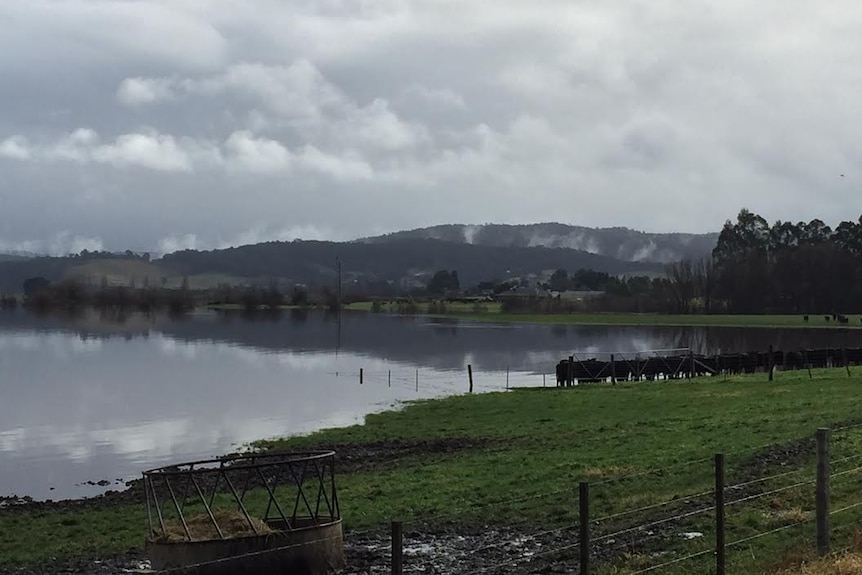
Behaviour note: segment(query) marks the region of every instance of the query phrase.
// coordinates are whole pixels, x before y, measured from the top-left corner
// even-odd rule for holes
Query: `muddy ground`
[[[410,525],[404,527],[404,573],[457,574],[572,573],[578,571],[578,529],[576,524],[554,529],[544,529],[540,526],[448,525]],[[381,441],[372,443],[316,446],[337,451],[337,475],[355,471],[384,468],[416,455],[437,456],[470,449],[494,449],[499,440],[456,438],[410,441]],[[702,537],[687,518],[667,521],[668,509],[660,508],[637,516],[637,522],[602,525],[602,533],[611,533],[631,525],[649,524],[643,528],[595,542],[591,551],[596,559],[611,559],[634,553],[658,558],[672,541]],[[345,530],[345,551],[347,567],[340,571],[340,575],[365,575],[390,573],[391,538],[388,526],[361,532]],[[60,574],[93,575],[144,572],[150,567],[142,551],[131,551],[128,555],[72,564],[56,564],[18,570],[0,570],[0,574]],[[0,513],[46,512],[108,506],[125,503],[144,503],[141,481],[134,481],[124,491],[107,493],[101,497],[47,503],[22,500],[0,500]],[[813,437],[763,450],[753,455],[742,467],[744,478],[755,478],[778,472],[812,454]],[[672,511],[679,515],[712,507],[711,494],[704,497],[675,501]],[[728,495],[728,501],[756,493],[764,487],[756,484]]]

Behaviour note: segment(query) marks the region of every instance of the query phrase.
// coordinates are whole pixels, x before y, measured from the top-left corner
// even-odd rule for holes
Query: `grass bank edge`
[[[571,325],[620,326],[714,327],[796,328],[862,329],[862,315],[848,315],[849,323],[843,325],[831,319],[827,321],[824,314],[810,315],[807,323],[803,314],[749,314],[745,315],[713,314],[671,314],[602,312],[594,313],[549,314],[507,313],[493,309],[483,312],[475,312],[464,306],[458,307],[449,306],[450,310],[445,313],[418,313],[423,317],[450,318],[479,322],[524,323]],[[371,312],[371,302],[359,302],[344,307],[349,311]],[[388,311],[384,307],[383,313],[395,313]]]

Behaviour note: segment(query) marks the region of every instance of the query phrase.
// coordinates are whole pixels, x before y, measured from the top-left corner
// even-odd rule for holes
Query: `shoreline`
[[[570,523],[577,507],[546,495],[565,492],[567,502],[573,496],[572,486],[585,479],[611,490],[597,502],[596,516],[671,498],[684,504],[685,494],[702,492],[712,482],[710,455],[720,450],[733,455],[728,460],[734,482],[745,481],[773,473],[806,468],[808,439],[817,426],[838,427],[861,420],[848,398],[855,397],[862,368],[854,366],[855,377],[848,377],[843,369],[815,370],[812,382],[806,373],[779,372],[775,382],[766,382],[764,374],[696,380],[584,385],[580,387],[452,396],[409,403],[402,409],[369,414],[364,424],[323,430],[309,435],[255,442],[252,447],[263,449],[335,449],[338,457],[336,476],[346,532],[381,531],[375,542],[385,542],[384,526],[396,516],[420,534],[468,535],[481,526],[517,537],[529,536],[530,530],[521,525],[525,513],[541,529]],[[38,567],[124,556],[141,558],[146,516],[139,489],[133,488],[96,498],[5,508],[0,513],[0,530],[10,534],[10,554],[0,560],[0,574],[25,566]],[[686,472],[644,476],[645,470],[685,466]],[[835,492],[835,506],[855,502],[855,493]],[[845,457],[858,441],[836,444],[835,458]],[[667,545],[677,545],[681,527],[666,531]],[[808,506],[807,500],[794,495],[781,505]],[[769,525],[769,517],[755,518],[758,529]],[[832,390],[828,397],[818,391],[825,385]]]

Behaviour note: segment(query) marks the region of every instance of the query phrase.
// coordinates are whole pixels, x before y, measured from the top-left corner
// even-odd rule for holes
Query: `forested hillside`
[[[421,277],[425,283],[437,269],[457,270],[463,287],[486,280],[539,274],[561,268],[573,270],[587,268],[614,274],[661,272],[661,265],[627,262],[572,249],[486,247],[433,240],[405,240],[376,244],[319,242],[273,242],[205,252],[183,251],[167,255],[160,261],[176,270],[189,274],[216,272],[251,278],[276,277],[302,283],[317,283],[334,279],[337,267],[336,258],[341,260],[344,280],[373,284],[377,282],[408,282]]]
[[[497,247],[542,247],[575,249],[626,261],[667,263],[687,258],[696,259],[707,257],[716,244],[718,234],[648,233],[622,227],[606,228],[592,228],[555,223],[541,223],[537,224],[513,225],[488,224],[482,225],[443,225],[400,232],[359,240],[366,243],[381,243],[396,242],[408,239],[434,239],[448,242]]]

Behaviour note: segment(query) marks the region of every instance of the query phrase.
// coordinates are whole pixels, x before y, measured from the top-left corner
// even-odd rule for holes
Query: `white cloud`
[[[196,234],[186,234],[184,235],[174,235],[163,238],[158,242],[158,251],[163,254],[184,250],[205,249],[199,243]]]
[[[164,100],[170,99],[174,97],[174,91],[171,79],[155,78],[148,78],[137,77],[124,79],[117,91],[117,97],[120,102],[126,105],[133,106],[145,105]]]
[[[17,160],[27,160],[31,158],[31,151],[29,147],[27,139],[22,136],[18,135],[16,136],[12,136],[0,142],[0,158],[7,158]]]
[[[302,166],[311,171],[327,175],[339,180],[347,181],[358,180],[369,180],[374,176],[373,169],[368,163],[359,158],[345,156],[341,157],[326,153],[313,146],[304,146],[299,155],[298,160]]]
[[[117,166],[135,165],[155,170],[188,172],[192,170],[192,164],[188,152],[172,136],[155,133],[135,133],[121,135],[111,144],[94,147],[91,151],[91,157],[93,161],[113,164]]]
[[[61,231],[48,238],[44,239],[6,240],[0,237],[0,253],[25,253],[58,256],[62,256],[79,253],[83,250],[94,251],[100,251],[105,248],[101,238],[78,235],[67,231]]]
[[[259,173],[268,173],[288,171],[291,167],[292,161],[292,155],[288,149],[278,142],[267,138],[256,138],[250,131],[237,131],[232,134],[225,143],[229,165],[238,169]]]

